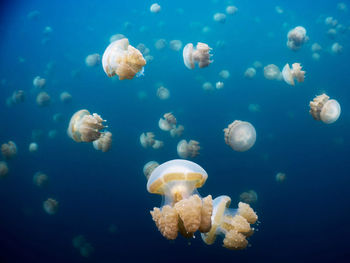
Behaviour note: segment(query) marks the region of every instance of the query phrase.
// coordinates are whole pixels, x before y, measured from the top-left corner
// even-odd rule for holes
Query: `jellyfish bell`
[[[228,126],[229,127],[224,129],[225,139],[226,144],[230,146],[233,150],[240,152],[243,152],[248,150],[255,144],[256,138],[256,131],[254,127],[251,123],[243,121],[236,120]]]
[[[153,13],[159,13],[161,10],[161,6],[157,3],[153,3],[150,8],[150,11]]]
[[[316,61],[319,61],[320,59],[320,54],[318,53],[313,53],[312,55],[312,59]]]
[[[43,88],[46,84],[46,79],[39,77],[41,76],[36,76],[33,80],[33,86],[37,88]]]
[[[180,51],[182,47],[183,44],[182,41],[178,40],[171,40],[169,44],[170,48],[171,49],[175,51]]]
[[[143,57],[141,52],[129,44],[129,40],[126,38],[125,38],[112,42],[106,49],[102,57],[102,62],[103,68],[108,77],[112,77],[118,75],[120,80],[127,79],[131,79],[146,65],[146,61]]]
[[[213,20],[220,23],[225,23],[226,21],[226,15],[223,13],[215,13],[213,17]]]
[[[184,126],[183,125],[179,125],[175,127],[170,130],[170,133],[171,137],[179,137],[183,134],[184,128]]]
[[[17,148],[16,144],[12,141],[7,142],[9,143],[5,143],[1,145],[1,152],[4,158],[8,160],[11,159],[16,156],[17,152]]]
[[[220,90],[224,88],[224,83],[220,81],[216,82],[215,86],[217,90]]]
[[[155,136],[153,132],[145,132],[147,133],[142,133],[140,136],[140,144],[143,145],[141,146],[145,148],[152,147],[154,145],[155,141],[154,136],[155,138]]]
[[[331,52],[334,54],[338,54],[342,53],[343,49],[343,46],[341,45],[337,42],[335,43],[333,43],[331,47]]]
[[[159,165],[159,163],[155,161],[150,161],[145,164],[143,168],[143,172],[145,176],[147,179],[148,180],[150,176],[154,169],[158,167]]]
[[[202,89],[206,91],[213,91],[214,89],[213,85],[211,84],[213,83],[208,82],[204,82],[202,86]]]
[[[164,144],[164,142],[159,140],[155,140],[153,146],[152,144],[152,148],[158,150],[156,149],[160,149],[163,148]]]
[[[71,102],[72,98],[72,95],[68,92],[64,91],[66,92],[62,92],[60,95],[60,99],[63,103],[67,103]]]
[[[244,76],[247,78],[254,78],[256,74],[256,69],[252,67],[250,67],[245,71]]]
[[[50,105],[51,101],[51,97],[50,96],[47,92],[43,91],[41,92],[37,95],[36,100],[37,105],[41,107],[45,107],[49,105]]]
[[[226,9],[226,14],[231,15],[235,14],[238,10],[238,8],[234,6],[227,6]]]
[[[159,122],[158,123],[159,128],[164,131],[169,131],[174,128],[176,127],[176,123],[177,123],[175,116],[171,113],[165,113],[163,117],[165,118],[160,118]]]
[[[25,94],[23,90],[18,90],[14,91],[11,97],[11,102],[14,104],[16,104],[24,102],[25,98]]]
[[[286,179],[286,174],[281,172],[277,173],[275,178],[277,182],[279,182],[280,183],[285,181]]]
[[[33,182],[36,186],[41,187],[46,187],[48,185],[49,181],[49,179],[47,175],[41,172],[38,172],[34,174],[33,178]]]
[[[164,39],[158,39],[155,43],[155,47],[157,50],[161,50],[165,48],[167,44],[167,41]]]
[[[122,34],[114,34],[116,35],[112,35],[109,40],[110,42],[111,43],[118,40],[125,38],[126,37]]]
[[[50,215],[52,215],[56,214],[58,210],[59,204],[55,199],[49,198],[47,200],[43,202],[43,207],[44,211]]]
[[[297,26],[288,32],[287,39],[288,37],[287,45],[291,50],[295,51],[299,50],[306,41],[308,41],[308,37],[306,34],[306,30],[305,28],[301,26]]]
[[[329,124],[333,123],[338,120],[339,117],[341,112],[341,108],[340,105],[337,100],[331,99],[332,100],[328,99],[331,98],[325,94],[321,94],[321,95],[315,97],[310,103],[310,113],[315,120],[320,120],[325,123]]]
[[[219,72],[219,76],[224,79],[228,79],[230,76],[230,72],[227,70],[223,70]]]
[[[102,132],[100,138],[94,141],[93,142],[93,147],[97,150],[101,150],[102,152],[106,152],[110,150],[112,141],[112,133],[108,131],[104,132]]]
[[[290,85],[294,86],[295,84],[294,78],[295,79],[300,83],[300,82],[304,82],[305,71],[300,70],[302,69],[300,63],[293,63],[292,66],[292,70],[290,67],[288,63],[284,66],[284,67],[282,71],[282,75],[285,82]]]
[[[191,140],[187,142],[186,140],[181,140],[177,145],[177,152],[180,157],[185,159],[190,158],[194,158],[199,155],[200,145],[199,147],[199,142],[194,140]]]
[[[280,70],[277,66],[273,64],[270,64],[264,67],[264,77],[269,80],[280,80],[281,78],[281,74]]]
[[[240,196],[240,201],[245,202],[243,203],[251,204],[257,202],[258,197],[257,193],[253,190],[249,190],[249,191],[241,193]]]
[[[162,100],[164,100],[169,99],[170,95],[170,93],[169,89],[165,88],[164,86],[160,86],[157,90],[157,97]]]
[[[97,53],[96,53],[88,55],[85,59],[85,62],[86,66],[90,67],[94,67],[100,64],[100,55]]]
[[[208,45],[204,43],[198,42],[196,46],[196,48],[194,48],[192,43],[189,43],[184,47],[183,52],[183,58],[185,66],[189,69],[194,69],[196,63],[197,65],[198,63],[199,68],[203,68],[209,66],[209,64],[213,62],[214,61],[210,60],[211,55],[210,53],[211,49]]]
[[[34,142],[33,142],[29,144],[29,152],[34,153],[32,152],[37,152],[38,148],[38,144]]]
[[[319,45],[321,44],[315,43],[313,45],[312,43],[311,50],[313,52],[318,52],[322,50],[322,47]]]
[[[8,174],[9,169],[7,163],[4,161],[0,161],[0,179],[5,178]]]

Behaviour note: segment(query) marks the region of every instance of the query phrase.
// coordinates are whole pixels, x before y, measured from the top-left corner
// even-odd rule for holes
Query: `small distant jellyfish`
[[[165,88],[164,86],[160,86],[157,90],[157,97],[162,100],[164,100],[169,99],[170,95],[170,93],[169,89]]]
[[[281,74],[280,70],[277,66],[273,64],[270,64],[264,67],[264,77],[269,80],[279,80],[281,78]]]
[[[334,43],[331,47],[331,52],[334,54],[338,54],[342,53],[343,49],[343,46],[336,42],[337,43]]]
[[[25,98],[25,94],[23,90],[18,90],[14,91],[14,92],[11,97],[11,102],[14,104],[16,104],[24,102]]]
[[[286,174],[281,172],[277,173],[275,178],[277,182],[279,182],[280,183],[285,181],[286,179]]]
[[[106,127],[102,124],[107,120],[103,120],[99,114],[93,113],[92,116],[88,110],[83,109],[76,112],[71,118],[67,132],[68,136],[77,142],[92,142],[100,138],[101,134],[101,130]]]
[[[100,55],[97,53],[96,53],[88,55],[85,59],[85,62],[86,66],[90,67],[94,67],[100,64]]]
[[[256,138],[256,131],[254,127],[251,123],[243,121],[237,120],[236,120],[228,126],[229,127],[224,129],[225,139],[226,144],[230,146],[233,150],[240,152],[243,152],[248,150],[255,144]]]
[[[159,13],[161,10],[161,6],[157,3],[153,3],[150,8],[150,11],[153,13]]]
[[[294,86],[295,84],[294,78],[295,79],[300,83],[300,82],[304,82],[305,75],[305,71],[301,71],[302,67],[300,64],[301,63],[293,63],[291,69],[288,63],[284,66],[284,67],[282,71],[282,75],[285,82],[290,85]]]
[[[223,246],[228,249],[233,250],[240,250],[245,249],[248,245],[247,238],[253,234],[254,230],[251,226],[251,224],[255,224],[258,218],[258,217],[252,208],[247,204],[240,201],[238,205],[238,209],[230,209],[229,207],[231,203],[231,198],[227,196],[219,196],[213,200],[213,214],[211,218],[211,230],[207,233],[201,234],[202,239],[207,245],[211,245],[215,242],[217,235],[223,234],[224,237],[223,242]]]
[[[329,26],[335,27],[338,23],[338,21],[332,17],[330,16],[328,17],[326,17],[324,22],[325,22],[326,25]]]
[[[212,29],[208,26],[204,26],[202,29],[202,33],[205,34],[206,34],[210,33]]]
[[[1,145],[1,152],[4,158],[8,160],[11,159],[16,156],[17,152],[17,148],[16,144],[12,141],[7,142],[9,143],[5,143]]]
[[[325,123],[329,124],[333,123],[338,120],[339,117],[341,112],[341,108],[340,105],[337,100],[333,99],[329,100],[330,97],[325,94],[320,94],[322,95],[317,96],[311,101],[309,105],[310,107],[310,113],[315,120],[320,120]]]
[[[220,81],[216,82],[215,86],[217,90],[220,90],[224,88],[224,83]]]
[[[145,132],[147,133],[142,133],[140,136],[140,142],[142,146],[142,147],[146,148],[151,147],[154,145],[155,141],[154,137],[155,137],[154,133],[150,132]]]
[[[337,9],[341,11],[347,11],[347,5],[343,2],[341,2],[337,4]]]
[[[318,52],[322,50],[322,46],[321,48],[320,44],[316,43],[313,43],[311,47],[311,51],[314,52]]]
[[[33,10],[35,11],[32,11],[27,14],[27,18],[30,20],[34,20],[36,19],[40,16],[40,12],[37,10]]]
[[[223,13],[215,13],[213,17],[213,20],[220,23],[225,23],[226,21],[226,15]]]
[[[167,44],[166,40],[164,39],[158,39],[155,43],[155,47],[157,50],[161,50],[165,48]]]
[[[255,112],[260,112],[260,105],[258,104],[250,104],[248,105],[248,109],[250,112],[257,113]]]
[[[212,83],[209,82],[205,82],[204,84],[203,82],[202,89],[206,91],[210,91],[214,90],[214,88],[212,84]]]
[[[0,161],[0,179],[5,178],[8,174],[9,169],[7,163],[4,161]]]
[[[50,130],[48,133],[48,137],[51,139],[54,139],[57,135],[57,130],[53,129],[54,130]]]
[[[94,251],[94,250],[93,246],[89,243],[87,241],[83,235],[79,235],[79,236],[74,237],[72,241],[74,247],[80,251],[81,256],[88,258]]]
[[[171,137],[179,137],[183,134],[184,128],[184,126],[182,125],[178,125],[178,126],[171,129],[170,132]]]
[[[209,66],[209,64],[213,62],[210,58],[212,56],[210,53],[211,49],[208,45],[204,43],[198,42],[195,49],[194,48],[192,43],[189,43],[184,47],[183,52],[183,58],[185,66],[189,69],[194,69],[196,63],[197,64],[198,63],[199,68],[203,68]]]
[[[49,198],[47,200],[43,202],[43,207],[44,211],[50,215],[52,215],[56,214],[58,210],[59,204],[55,199]]]
[[[112,133],[107,131],[108,132],[103,132],[100,137],[100,138],[94,141],[93,142],[93,147],[97,150],[101,150],[102,152],[106,152],[110,150],[112,141]]]
[[[248,204],[256,203],[258,198],[258,197],[257,193],[253,190],[249,190],[249,191],[241,193],[240,196],[240,201],[241,201]]]
[[[183,43],[182,45],[182,41],[178,40],[171,40],[169,44],[170,48],[175,51],[180,51],[182,47]]]
[[[178,143],[177,148],[177,152],[180,157],[184,159],[193,158],[194,158],[199,155],[200,145],[199,147],[199,142],[194,140],[190,140],[188,143],[186,140],[182,140]]]
[[[33,81],[33,86],[37,88],[43,88],[46,84],[46,79],[39,77],[41,76],[36,76]]]
[[[72,99],[72,95],[68,92],[64,91],[66,92],[62,92],[60,95],[60,100],[64,103],[70,103]]]
[[[128,79],[132,79],[137,73],[141,71],[146,64],[141,52],[129,44],[129,40],[126,38],[125,38],[112,42],[106,49],[102,57],[102,62],[103,68],[108,77],[112,77],[118,75],[120,80]]]
[[[32,152],[37,152],[38,150],[38,144],[34,142],[33,142],[29,144],[29,152],[34,153]]]
[[[263,66],[263,64],[259,61],[254,61],[253,63],[253,67],[256,69],[262,68]]]
[[[163,117],[165,118],[160,118],[159,122],[158,123],[159,128],[164,131],[169,131],[174,128],[175,128],[177,121],[175,117],[172,113],[165,113]]]
[[[43,31],[44,36],[45,35],[48,35],[52,33],[53,31],[53,30],[50,26],[46,26]]]
[[[219,76],[224,79],[228,79],[230,76],[230,72],[227,70],[223,70],[219,72]]]
[[[51,99],[50,95],[47,92],[43,91],[41,92],[37,95],[36,100],[37,105],[41,107],[45,107],[49,105],[50,105]]]
[[[275,9],[275,11],[279,14],[283,14],[284,12],[284,11],[280,6],[276,6]]]
[[[244,76],[247,78],[254,78],[256,74],[256,69],[252,67],[250,67],[245,71]]]
[[[114,34],[116,35],[112,35],[109,40],[110,42],[111,43],[118,40],[125,38],[126,37],[122,34]]]
[[[143,168],[143,172],[145,176],[147,179],[148,180],[150,176],[154,169],[158,167],[159,165],[159,163],[155,161],[150,161],[145,164]]]
[[[156,149],[160,149],[163,148],[164,144],[164,142],[159,140],[155,140],[153,146],[152,144],[152,148],[158,150]]]
[[[327,32],[327,36],[331,39],[335,39],[337,35],[337,31],[333,28],[329,29]]]
[[[64,119],[64,118],[63,114],[59,113],[55,113],[57,114],[54,114],[52,118],[55,123],[59,123],[63,121]]]
[[[312,59],[316,61],[319,61],[320,57],[320,54],[318,53],[313,53],[312,55]]]
[[[33,183],[37,186],[42,188],[47,186],[49,182],[49,179],[47,175],[41,172],[38,172],[34,174],[33,179]]]
[[[226,9],[226,14],[231,15],[235,14],[238,10],[238,8],[234,6],[227,6]]]
[[[297,26],[288,32],[287,39],[288,37],[287,45],[291,50],[296,51],[300,49],[304,43],[308,40],[308,36],[306,34],[306,30],[305,28],[301,26]]]

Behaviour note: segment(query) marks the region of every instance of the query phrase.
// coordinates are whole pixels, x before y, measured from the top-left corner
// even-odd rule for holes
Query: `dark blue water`
[[[153,1],[30,1],[2,1],[0,9],[0,83],[0,144],[13,140],[18,146],[18,156],[8,161],[9,175],[0,181],[0,262],[272,262],[350,262],[349,242],[350,198],[349,190],[350,146],[349,88],[350,77],[348,73],[350,13],[337,10],[337,1],[285,1],[159,1],[162,11],[155,15],[148,10]],[[202,196],[210,194],[214,197],[224,194],[232,197],[232,206],[236,207],[240,193],[253,188],[258,194],[258,200],[253,206],[259,216],[258,231],[249,239],[250,247],[242,251],[230,251],[222,247],[221,239],[211,246],[204,245],[198,233],[191,241],[181,237],[171,242],[161,237],[148,211],[161,205],[161,197],[148,193],[142,169],[146,161],[155,160],[160,163],[177,158],[176,148],[179,138],[173,138],[158,128],[158,120],[165,112],[172,112],[185,128],[183,139],[200,141],[200,155],[193,160],[204,168],[210,177],[199,191]],[[143,42],[150,50],[154,60],[146,64],[144,77],[121,81],[108,79],[101,66],[89,68],[84,65],[84,58],[91,53],[102,54],[109,43],[110,35],[123,33],[134,47]],[[96,151],[91,144],[75,142],[65,134],[70,118],[76,110],[85,109],[99,114],[106,120],[113,137],[112,149],[106,153]],[[157,50],[153,44],[160,38],[181,40],[183,44],[203,42],[213,47],[214,61],[208,68],[189,70],[183,64],[182,53],[169,49]],[[253,79],[244,79],[244,72],[256,59],[264,65],[275,64],[282,68],[285,63],[301,62],[307,72],[305,82],[292,87],[283,82],[265,79],[261,68]],[[253,148],[243,153],[235,152],[225,144],[223,130],[236,119],[252,122],[257,132],[257,141]],[[339,121],[329,125],[313,120],[309,113],[309,101],[323,92],[337,100],[343,109]],[[288,30],[299,25],[304,26],[310,39],[297,53],[286,48]],[[52,101],[48,107],[39,108],[34,101],[38,92],[31,83],[37,74],[47,79],[45,91],[49,93]],[[152,130],[165,144],[161,150],[143,149],[139,142],[140,133]],[[224,68],[232,73],[223,89],[207,92],[202,89],[201,78],[214,84],[221,79],[218,74]],[[82,257],[72,244],[72,238],[82,234],[95,249],[89,258]],[[331,15],[347,29],[332,39],[327,36],[324,18]],[[229,3],[236,5],[239,11],[222,25],[212,20],[215,12],[223,12]],[[7,108],[6,99],[17,89],[25,90],[25,102]],[[42,203],[49,197],[59,201],[59,213],[50,216],[42,209]],[[33,184],[33,176],[38,170],[46,173],[50,180],[48,188],[40,189]],[[32,140],[32,130],[42,130],[43,136],[37,140],[39,151],[30,154],[27,147]],[[161,101],[156,95],[158,81],[171,91],[170,99]],[[313,61],[310,47],[317,41],[323,48],[320,61]],[[60,101],[59,94],[67,90],[74,98],[67,106]],[[337,41],[345,48],[340,55],[331,54],[330,46]],[[285,172],[288,178],[281,185],[274,180],[277,172]],[[43,45],[43,30],[47,25],[53,29],[47,42]],[[247,106],[252,103],[261,105],[261,112],[250,112]],[[56,124],[51,117],[60,112],[65,119]],[[41,12],[36,19],[28,19],[27,14],[35,10]],[[48,138],[48,131],[57,130],[55,139]],[[275,5],[283,7],[284,14],[276,14]],[[148,95],[143,101],[138,98],[139,91]],[[201,31],[204,25],[212,28],[208,34]],[[116,233],[110,233],[109,226],[116,225]],[[216,47],[217,41],[225,41],[224,47]],[[54,65],[47,73],[47,63]],[[350,1],[343,1],[350,7]]]

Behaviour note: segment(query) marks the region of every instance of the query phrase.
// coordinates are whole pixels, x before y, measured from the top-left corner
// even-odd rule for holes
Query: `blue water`
[[[215,12],[223,12],[230,1],[159,1],[162,11],[155,15],[148,10],[153,1],[90,0],[64,1],[14,1],[0,3],[0,80],[0,144],[13,140],[18,146],[18,156],[8,161],[9,175],[0,181],[0,262],[280,262],[350,262],[349,242],[350,198],[349,190],[350,148],[349,86],[350,77],[348,73],[350,21],[349,12],[337,11],[337,1],[277,1],[231,1],[239,10],[234,16],[228,16],[225,25],[212,21]],[[258,213],[260,222],[248,248],[242,251],[231,251],[222,247],[221,238],[212,246],[205,245],[198,234],[191,240],[179,237],[174,241],[167,241],[158,231],[149,213],[152,208],[161,206],[161,197],[148,193],[142,169],[146,162],[155,160],[160,163],[177,158],[176,145],[180,139],[193,139],[200,142],[200,155],[193,160],[204,168],[210,177],[199,191],[202,196],[210,194],[214,197],[224,194],[231,196],[234,208],[242,192],[253,189],[258,193],[258,200],[253,206]],[[91,69],[84,65],[84,58],[91,53],[102,54],[109,43],[109,36],[119,33],[124,34],[133,46],[143,42],[150,49],[154,60],[146,64],[144,75],[132,80],[112,80],[105,75],[101,65]],[[113,137],[112,149],[106,153],[96,151],[91,144],[74,142],[66,133],[70,117],[78,110],[85,109],[99,114],[106,120]],[[182,53],[169,49],[157,50],[153,44],[160,38],[181,40],[183,44],[203,42],[213,47],[213,62],[208,68],[189,70],[183,64]],[[244,79],[244,72],[256,59],[264,65],[275,64],[282,68],[285,63],[301,62],[307,73],[305,81],[292,87],[281,81],[266,80],[260,68],[253,79]],[[257,141],[253,148],[243,153],[235,152],[225,144],[223,130],[236,119],[252,122],[257,132]],[[323,92],[337,100],[343,109],[339,121],[329,125],[313,120],[309,113],[309,101]],[[173,138],[158,128],[158,120],[165,112],[172,112],[186,130],[181,138]],[[305,27],[310,40],[296,53],[286,47],[288,31],[299,24]],[[34,101],[39,91],[32,86],[33,78],[38,75],[47,79],[45,90],[51,97],[51,105],[41,108]],[[157,138],[165,142],[161,150],[143,149],[139,142],[140,133],[154,131]],[[218,74],[225,68],[232,74],[223,89],[207,92],[202,89],[201,78],[214,84],[221,79]],[[82,234],[95,249],[89,258],[82,257],[72,244],[72,238]],[[348,29],[331,40],[326,33],[328,28],[323,21],[328,15],[335,18]],[[25,102],[7,108],[6,99],[17,89],[25,90]],[[33,184],[33,176],[38,170],[46,173],[50,180],[48,188],[40,189]],[[50,197],[59,201],[59,212],[48,216],[41,204]],[[27,147],[32,140],[32,130],[42,130],[43,136],[37,140],[39,151],[30,154]],[[162,101],[155,95],[159,81],[171,91],[170,99]],[[317,41],[323,48],[319,62],[312,60],[310,47]],[[74,98],[67,106],[60,101],[59,94],[67,90]],[[340,55],[331,54],[329,46],[338,41],[344,48]],[[285,172],[288,178],[281,185],[274,180],[277,172]],[[46,44],[42,43],[46,25],[53,29]],[[261,105],[261,112],[250,112],[247,106],[252,103]],[[53,122],[52,115],[62,113],[64,120],[60,123]],[[36,9],[41,13],[31,21],[26,15]],[[57,130],[55,139],[48,138],[48,131]],[[275,5],[283,7],[284,14],[276,14]],[[143,101],[138,98],[139,91],[148,95]],[[211,27],[210,33],[201,33],[204,26]],[[112,224],[116,226],[115,234],[107,231]],[[216,47],[217,41],[226,41],[224,47]],[[47,72],[47,63],[54,66]],[[350,9],[350,1],[345,2]]]

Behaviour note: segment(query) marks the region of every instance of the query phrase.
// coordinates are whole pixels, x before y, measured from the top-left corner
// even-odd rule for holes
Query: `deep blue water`
[[[350,1],[345,1],[349,10],[345,12],[337,9],[337,1],[295,1],[159,1],[162,11],[155,15],[148,10],[153,1],[96,1],[29,1],[2,1],[0,9],[0,81],[0,144],[13,140],[18,146],[17,156],[8,162],[9,174],[0,181],[0,262],[288,262],[350,262],[349,242],[350,198],[349,190],[350,148],[349,85],[348,63],[349,59]],[[176,145],[180,139],[193,139],[200,142],[200,155],[193,160],[204,168],[209,176],[207,182],[198,192],[203,196],[210,194],[214,197],[224,194],[231,196],[234,208],[242,192],[253,189],[258,193],[258,200],[253,206],[259,216],[258,231],[249,239],[250,247],[242,251],[230,251],[222,247],[221,239],[211,246],[205,245],[198,234],[191,241],[181,237],[169,242],[159,233],[149,213],[152,208],[161,206],[162,198],[148,193],[142,169],[146,161],[155,160],[160,163],[177,158]],[[134,47],[143,42],[149,49],[154,60],[146,64],[144,77],[120,81],[106,77],[101,65],[91,69],[85,66],[84,58],[93,52],[102,55],[109,42],[110,35],[123,33]],[[70,118],[76,110],[85,109],[99,114],[106,120],[113,137],[112,149],[105,153],[97,151],[88,143],[76,143],[65,134]],[[213,62],[208,68],[189,70],[183,64],[182,53],[169,49],[157,50],[153,44],[160,38],[181,40],[183,44],[203,42],[213,47]],[[301,62],[306,72],[305,81],[292,87],[283,82],[265,79],[261,67],[253,79],[244,78],[244,72],[256,59],[264,65],[275,64],[282,68],[285,63]],[[257,142],[248,152],[238,153],[225,144],[223,130],[236,119],[252,122],[257,132]],[[313,120],[309,113],[309,101],[324,91],[341,104],[342,112],[337,122],[329,125]],[[158,120],[165,112],[172,112],[186,130],[181,138],[172,138],[158,127]],[[299,24],[305,27],[310,40],[296,53],[286,47],[288,31]],[[38,91],[31,83],[37,74],[47,79],[45,90],[52,97],[49,107],[37,107],[35,100]],[[165,144],[161,150],[143,149],[139,142],[140,133],[152,130]],[[214,83],[221,80],[218,74],[225,68],[232,74],[221,91],[204,92],[201,79]],[[72,244],[72,238],[82,234],[95,249],[89,258],[83,258]],[[347,29],[332,39],[327,36],[324,18],[332,16]],[[229,3],[236,5],[239,11],[222,25],[212,20],[215,12],[223,12]],[[48,188],[40,189],[33,184],[33,176],[38,170],[46,173],[50,180]],[[56,215],[47,215],[41,205],[49,197],[57,199],[60,208]],[[19,88],[25,91],[25,102],[6,107],[6,99]],[[39,151],[31,154],[27,147],[32,140],[32,130],[43,130],[43,135],[38,141]],[[170,99],[162,101],[155,95],[159,81],[171,91]],[[310,47],[315,41],[322,46],[320,61],[312,60]],[[73,97],[71,104],[63,104],[58,97],[62,91],[68,91]],[[344,47],[340,55],[331,54],[330,47],[336,41]],[[285,172],[288,178],[281,185],[274,180],[277,172]],[[46,44],[41,43],[46,25],[53,29]],[[252,103],[261,105],[261,112],[250,112],[247,106]],[[60,112],[65,119],[60,123],[54,123],[51,116]],[[37,19],[29,20],[27,14],[35,10],[40,12]],[[48,131],[57,130],[55,139],[48,138]],[[112,223],[118,228],[114,234],[107,231]],[[140,91],[148,95],[143,101],[137,97]],[[284,9],[283,15],[274,11],[277,5]],[[204,25],[212,28],[208,34],[201,31]],[[53,64],[52,71],[46,72],[48,63]],[[224,47],[217,46],[217,41],[225,41]]]

